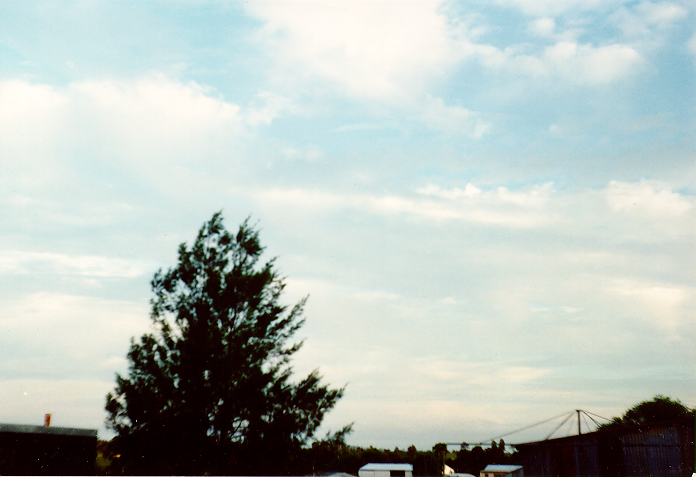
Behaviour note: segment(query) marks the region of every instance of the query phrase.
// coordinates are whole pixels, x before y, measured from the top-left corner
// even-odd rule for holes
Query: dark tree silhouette
[[[616,417],[609,423],[604,424],[598,429],[603,430],[625,428],[642,428],[640,427],[669,422],[692,422],[696,415],[696,410],[690,408],[686,406],[678,400],[674,400],[664,395],[657,395],[651,400],[642,402],[627,410],[622,417]]]
[[[216,213],[200,230],[193,246],[179,245],[177,265],[166,271],[158,270],[152,280],[151,316],[154,329],[136,341],[131,339],[128,376],[116,375],[116,389],[107,395],[107,423],[115,432],[114,445],[119,454],[122,474],[197,475],[292,475],[294,463],[304,446],[312,439],[324,416],[343,394],[343,390],[324,386],[316,370],[300,380],[293,379],[290,359],[301,346],[292,338],[304,322],[303,311],[306,298],[290,308],[279,301],[286,285],[274,266],[275,260],[261,261],[263,251],[257,230],[246,220],[233,235],[224,228],[222,214]]]

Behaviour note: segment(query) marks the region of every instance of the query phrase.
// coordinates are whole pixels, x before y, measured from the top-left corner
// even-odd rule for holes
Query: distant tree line
[[[359,468],[368,463],[408,463],[413,465],[415,477],[435,477],[442,476],[445,463],[459,473],[468,473],[478,476],[479,472],[489,463],[508,464],[516,463],[516,454],[506,452],[504,442],[492,442],[489,447],[476,446],[472,447],[464,443],[456,450],[450,451],[444,443],[438,443],[429,450],[418,450],[413,444],[404,450],[399,448],[383,449],[371,446],[367,447],[352,446],[345,443],[345,437],[350,429],[346,428],[325,439],[315,441],[311,445],[300,450],[293,456],[292,462],[285,472],[290,476],[321,476],[336,473],[345,473],[357,476]],[[100,441],[98,447],[97,465],[99,475],[119,475],[128,474],[110,442]],[[269,463],[278,458],[269,452],[262,456]],[[265,469],[261,465],[256,474],[263,474]]]
[[[311,461],[305,467],[305,474],[321,475],[332,472],[341,472],[357,475],[359,468],[368,463],[408,463],[414,466],[414,476],[433,477],[442,476],[445,463],[459,473],[469,473],[478,476],[480,470],[490,463],[505,464],[513,463],[517,455],[507,452],[503,442],[498,443],[492,442],[490,447],[470,446],[463,442],[458,450],[450,451],[444,443],[438,443],[429,450],[418,450],[413,444],[404,450],[395,447],[394,450],[371,447],[348,446],[343,442],[331,440],[316,441],[308,451],[306,457]]]

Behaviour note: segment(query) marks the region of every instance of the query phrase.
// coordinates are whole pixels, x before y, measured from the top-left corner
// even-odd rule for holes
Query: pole
[[[581,423],[580,414],[581,410],[577,409],[579,410],[576,410],[577,416],[578,434],[579,435],[583,434],[582,433],[581,428]]]

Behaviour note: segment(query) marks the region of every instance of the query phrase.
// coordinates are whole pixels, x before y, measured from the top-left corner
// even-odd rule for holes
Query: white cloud
[[[98,357],[95,361],[102,361],[111,351],[117,356],[123,356],[130,337],[135,336],[147,330],[149,323],[147,310],[144,306],[125,301],[54,292],[39,292],[27,294],[20,298],[4,302],[0,307],[0,327],[6,336],[11,336],[16,345],[28,346],[42,350],[46,355],[56,352],[65,360],[61,364],[79,365],[85,356]],[[43,353],[33,357],[44,358]],[[52,369],[43,369],[48,373]],[[91,369],[84,369],[88,374]]]
[[[96,81],[88,80],[69,85],[67,93],[71,98],[74,114],[80,124],[95,132],[100,142],[108,146],[113,146],[126,158],[125,162],[146,165],[159,160],[173,160],[191,157],[199,158],[201,154],[210,151],[210,146],[220,146],[225,140],[241,133],[244,119],[241,108],[215,96],[205,87],[195,83],[182,83],[160,75],[125,81],[101,80]]]
[[[607,203],[612,211],[648,216],[658,218],[685,216],[694,206],[694,201],[690,198],[680,194],[661,184],[654,182],[648,182],[630,183],[613,181],[608,184],[606,192]]]
[[[626,37],[636,39],[657,39],[656,35],[680,21],[684,19],[688,16],[688,10],[683,6],[679,4],[670,2],[640,2],[632,8],[626,7],[619,9],[613,14],[610,17]]]
[[[0,129],[3,135],[0,139],[4,162],[18,165],[30,159],[38,160],[42,167],[50,160],[58,158],[71,158],[69,151],[75,147],[101,149],[105,146],[114,151],[112,157],[125,157],[124,162],[164,159],[180,159],[189,154],[197,154],[196,159],[208,146],[218,147],[244,132],[246,128],[269,124],[282,115],[295,110],[294,106],[287,98],[265,91],[258,94],[250,107],[244,108],[223,99],[209,88],[194,82],[181,82],[160,74],[156,74],[138,78],[121,80],[105,79],[87,79],[59,87],[54,87],[17,80],[0,81]],[[14,162],[13,155],[22,156]],[[35,139],[41,139],[43,143],[35,143]]]
[[[50,180],[57,181],[63,177],[56,160],[60,156],[59,149],[68,129],[66,125],[69,117],[70,98],[60,90],[44,84],[33,84],[18,80],[5,80],[0,82],[0,164],[4,177],[12,176],[16,181],[26,185],[35,186]],[[22,169],[27,167],[32,169],[25,172]]]
[[[0,251],[0,273],[11,274],[52,273],[91,277],[110,278],[133,278],[143,275],[153,266],[142,262],[123,259],[89,255],[74,255],[54,252],[10,251]]]
[[[569,81],[580,84],[597,85],[610,83],[619,80],[634,71],[643,62],[641,56],[634,48],[627,45],[617,44],[595,46],[568,41],[563,41],[546,48],[540,60],[542,70],[547,74],[555,74]],[[536,71],[536,66],[532,65],[532,72]]]
[[[299,111],[297,107],[293,101],[286,97],[270,92],[264,91],[256,94],[256,103],[249,108],[246,117],[246,121],[250,126],[265,125],[269,125],[280,116]]]
[[[671,285],[637,280],[621,279],[614,279],[608,283],[606,289],[609,293],[617,295],[624,300],[623,306],[638,308],[647,312],[651,323],[667,331],[676,331],[679,327],[693,322],[692,312],[694,308],[693,302],[696,298],[696,288],[691,287]]]
[[[376,290],[372,290],[370,291],[359,291],[352,294],[352,297],[356,299],[361,301],[372,302],[394,302],[402,300],[402,296],[398,294],[392,292]]]
[[[344,95],[370,101],[377,101],[406,109],[405,116],[415,116],[434,129],[479,138],[487,132],[489,127],[479,114],[460,106],[448,106],[442,99],[428,95],[433,84],[446,77],[467,52],[463,47],[464,31],[470,29],[462,24],[455,27],[442,11],[442,2],[438,0],[407,2],[397,5],[388,1],[380,0],[373,2],[353,2],[349,4],[337,1],[309,1],[300,8],[288,2],[252,2],[246,5],[250,13],[264,22],[257,37],[274,59],[280,86],[286,87],[296,76],[322,81]],[[475,35],[476,29],[472,28],[470,34]]]
[[[13,175],[14,182],[32,195],[25,195],[21,193],[10,194],[2,200],[7,216],[20,215],[35,224],[40,224],[46,221],[64,226],[78,226],[107,226],[112,225],[119,219],[132,215],[136,209],[132,204],[116,200],[111,202],[100,200],[96,203],[82,204],[75,204],[71,198],[62,192],[58,200],[46,196],[46,185],[33,192],[27,189],[26,185],[33,185],[22,180],[23,175],[30,179],[31,166],[16,171]],[[50,178],[43,182],[47,184],[57,184],[60,179]],[[70,167],[63,166],[62,171],[67,172]],[[40,173],[46,175],[44,170]],[[38,159],[32,161],[38,163]]]
[[[649,25],[667,26],[688,17],[688,10],[680,4],[667,2],[642,2],[636,7],[636,11]]]
[[[128,178],[139,181],[138,187],[176,195],[196,181],[222,185],[226,174],[242,161],[242,156],[230,157],[243,152],[242,146],[253,137],[256,130],[295,110],[294,106],[284,97],[264,91],[255,97],[249,107],[243,107],[224,99],[210,88],[193,82],[182,82],[159,74],[129,79],[87,79],[60,86],[48,86],[19,80],[0,82],[0,168],[14,192],[1,197],[18,207],[61,223],[82,224],[87,220],[102,224],[133,209],[117,200],[102,199],[94,204],[79,204],[75,199],[95,190],[86,180],[93,173],[113,173],[114,180],[103,180],[102,187],[107,193]],[[203,160],[211,170],[197,170]]]
[[[618,81],[634,73],[645,61],[635,48],[627,44],[617,43],[605,45],[596,45],[585,43],[579,43],[565,33],[556,37],[561,39],[539,52],[529,51],[528,47],[513,46],[502,49],[491,45],[470,43],[466,47],[469,57],[477,60],[488,69],[536,78],[560,79],[570,84],[593,86],[607,84]]]
[[[434,80],[447,73],[460,62],[469,58],[476,58],[489,68],[505,68],[514,72],[535,75],[541,74],[562,77],[567,81],[588,84],[600,84],[615,81],[630,73],[643,60],[634,47],[619,43],[604,45],[581,44],[571,40],[560,41],[538,54],[524,54],[514,45],[503,48],[475,41],[474,28],[462,22],[448,21],[442,12],[441,1],[409,2],[396,8],[389,2],[359,2],[349,7],[336,2],[310,3],[300,10],[279,1],[250,4],[251,12],[266,22],[260,36],[282,64],[292,66],[302,65],[315,75],[339,87],[349,94],[360,98],[399,101],[421,99]],[[530,23],[530,29],[538,35],[550,37],[554,34],[555,20],[543,12],[579,8],[595,8],[600,2],[590,5],[586,2],[521,2],[511,2],[526,11],[536,11],[541,17]],[[430,98],[424,109],[426,118],[430,110],[437,110],[438,98]],[[472,118],[469,111],[450,106],[448,112],[457,112],[459,118]],[[670,14],[655,7],[652,17],[666,21]]]
[[[62,117],[68,101],[64,93],[48,85],[42,84],[33,84],[18,80],[5,80],[0,82],[0,125],[3,135],[2,139],[6,142],[12,139],[28,136],[27,130],[45,127],[50,130],[55,128],[55,124],[59,123]]]
[[[490,124],[485,115],[463,106],[451,105],[431,93],[463,62],[477,59],[483,67],[508,75],[551,78],[574,84],[593,86],[611,83],[629,76],[644,60],[634,47],[620,43],[597,45],[575,42],[576,30],[557,32],[554,14],[572,9],[596,8],[600,2],[547,2],[540,8],[524,1],[511,2],[525,11],[535,11],[538,17],[528,28],[538,36],[556,40],[555,44],[542,50],[524,45],[497,46],[478,41],[484,28],[479,18],[446,15],[447,3],[440,0],[406,2],[397,6],[392,2],[380,0],[375,2],[353,2],[349,5],[338,1],[308,1],[298,8],[292,3],[271,1],[249,2],[246,7],[250,14],[263,22],[255,37],[273,60],[272,77],[279,86],[302,86],[294,90],[308,94],[307,86],[320,86],[310,92],[324,93],[327,87],[343,95],[404,110],[400,115],[417,118],[434,129],[452,134],[462,134],[478,139],[490,131]]]
[[[427,84],[447,71],[458,59],[446,16],[441,13],[439,1],[428,0],[417,2],[405,2],[398,5],[385,1],[368,2],[312,1],[303,3],[300,9],[296,4],[285,2],[251,2],[246,5],[250,13],[264,22],[259,37],[280,64],[286,67],[285,74],[298,71],[297,66],[302,66],[310,74],[338,86],[350,95],[368,99],[393,100],[403,99],[422,92]]]
[[[513,7],[518,9],[527,15],[536,17],[543,16],[556,16],[568,13],[572,11],[587,11],[605,8],[613,4],[618,3],[614,0],[496,0],[500,6]]]
[[[108,114],[119,122],[124,123],[136,122],[137,129],[159,129],[165,127],[173,127],[183,129],[193,129],[202,124],[204,128],[214,120],[225,122],[236,122],[240,116],[240,108],[233,104],[225,102],[212,96],[208,89],[196,83],[180,83],[161,74],[132,81],[117,81],[109,80],[83,81],[73,84],[71,88],[79,99],[75,102],[87,102],[90,108]]]
[[[290,146],[283,149],[282,152],[283,157],[291,161],[317,162],[323,158],[324,154],[321,149],[315,146],[297,147]]]
[[[539,368],[523,366],[507,366],[500,370],[499,373],[500,381],[515,384],[525,383],[538,380],[546,376],[551,372],[550,369],[544,368]]]
[[[552,37],[555,32],[555,27],[556,27],[554,18],[548,17],[543,17],[532,20],[529,24],[528,28],[530,32],[537,36],[545,38]]]
[[[427,358],[417,360],[414,364],[412,371],[429,380],[434,380],[442,382],[455,382],[461,385],[483,387],[495,382],[508,385],[523,384],[537,380],[551,373],[550,369],[539,367],[534,367],[519,365],[511,365],[504,363],[473,363],[462,360],[456,360]]]
[[[556,136],[562,135],[564,131],[563,127],[558,124],[554,123],[550,125],[549,125],[547,129],[549,133],[550,134]]]
[[[480,114],[459,106],[448,106],[439,98],[428,97],[421,115],[425,123],[441,131],[457,134],[465,134],[475,139],[481,138],[489,131],[490,125],[482,119]]]
[[[504,187],[500,187],[492,191],[484,192],[471,184],[466,185],[463,189],[444,189],[432,184],[416,190],[420,197],[411,197],[391,195],[342,194],[315,190],[293,189],[273,189],[263,190],[250,194],[264,204],[294,205],[317,211],[328,211],[344,209],[360,210],[384,215],[411,216],[431,221],[459,221],[477,224],[525,229],[547,225],[552,222],[553,217],[542,210],[549,200],[552,188],[549,184],[524,191],[512,191]]]
[[[52,87],[21,81],[8,81],[0,84],[0,131],[9,135],[0,137],[0,148],[3,152],[2,163],[14,167],[13,174],[32,186],[34,177],[55,183],[69,175],[67,168],[86,151],[93,158],[117,159],[123,164],[143,168],[162,162],[172,163],[189,155],[205,153],[210,145],[217,146],[240,131],[243,118],[239,107],[213,96],[206,88],[194,83],[181,83],[160,75],[156,75],[133,80],[86,80],[59,87]]]
[[[553,192],[553,184],[548,183],[525,190],[513,191],[503,186],[498,187],[493,191],[485,192],[471,183],[467,183],[463,189],[457,188],[448,189],[442,188],[434,184],[429,184],[416,190],[417,193],[422,195],[451,200],[479,198],[498,203],[505,203],[516,206],[531,207],[540,207],[546,205]]]
[[[546,205],[550,198],[553,192],[553,183],[547,183],[540,186],[535,186],[528,190],[512,191],[505,187],[500,187],[496,189],[496,195],[499,200],[503,202],[523,207],[542,207]]]
[[[690,38],[688,42],[687,46],[690,52],[696,57],[696,33],[694,33]]]
[[[481,194],[483,190],[468,182],[463,189],[458,188],[446,189],[440,187],[434,184],[429,184],[416,190],[416,193],[426,196],[432,196],[452,200],[475,197]]]

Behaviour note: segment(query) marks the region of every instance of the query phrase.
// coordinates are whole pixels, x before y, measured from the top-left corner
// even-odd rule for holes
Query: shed
[[[528,443],[514,444],[520,454],[520,459],[528,476],[690,476],[694,469],[694,423],[689,421],[665,423],[649,425],[633,429],[610,429],[572,436]]]
[[[361,477],[413,477],[413,465],[405,463],[368,463],[359,469],[358,476]]]
[[[480,471],[480,477],[519,477],[523,476],[523,465],[493,464],[488,464],[484,469]]]
[[[95,471],[97,429],[70,428],[28,425],[8,424],[0,424],[0,475],[93,475]]]

